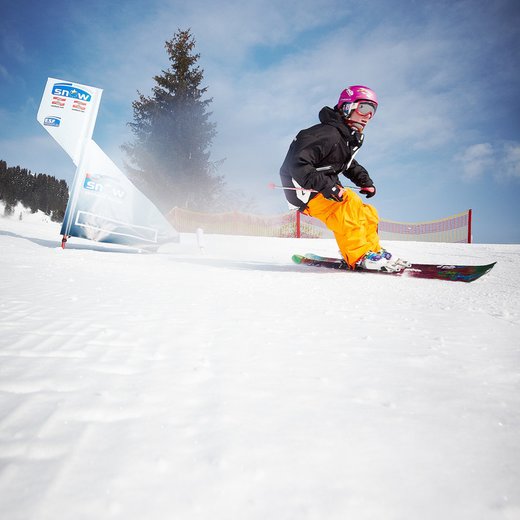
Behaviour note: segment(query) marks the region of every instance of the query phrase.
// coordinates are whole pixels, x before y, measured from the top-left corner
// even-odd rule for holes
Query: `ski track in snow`
[[[202,253],[193,235],[184,234],[180,244],[165,246],[155,255],[72,239],[64,252],[59,247],[59,225],[42,222],[40,215],[26,215],[22,221],[0,217],[0,518],[11,520],[90,519],[307,519],[484,520],[520,518],[520,256],[519,245],[385,243],[391,251],[418,263],[498,263],[488,275],[470,284],[366,275],[295,266],[290,259],[292,253],[338,254],[333,241],[219,236],[206,236]]]

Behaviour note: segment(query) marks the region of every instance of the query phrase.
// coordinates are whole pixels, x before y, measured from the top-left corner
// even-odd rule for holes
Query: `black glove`
[[[372,185],[372,186],[361,187],[359,191],[360,194],[365,194],[367,199],[372,197],[376,194],[376,190],[375,186]]]
[[[343,187],[339,185],[335,185],[328,187],[324,188],[321,192],[324,197],[329,200],[331,200],[337,202],[342,202],[343,198],[343,192],[342,194]]]

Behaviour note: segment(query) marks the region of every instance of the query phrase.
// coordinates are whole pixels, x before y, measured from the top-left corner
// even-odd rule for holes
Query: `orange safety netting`
[[[180,208],[173,208],[167,215],[168,219],[178,232],[194,232],[199,228],[203,229],[205,233],[288,238],[292,237],[311,238],[332,238],[333,234],[318,220],[295,211],[272,216],[248,214],[239,212],[209,213],[196,212]],[[381,219],[379,223],[379,235],[382,240],[406,240],[440,242],[471,242],[471,209],[462,213],[434,221],[415,223],[409,223],[397,222]]]

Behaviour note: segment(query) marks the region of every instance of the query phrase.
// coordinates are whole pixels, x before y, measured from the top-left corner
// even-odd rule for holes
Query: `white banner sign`
[[[49,77],[38,112],[37,119],[70,156],[77,167],[61,231],[63,237],[73,236],[97,241],[122,244],[139,247],[156,245],[179,240],[179,235],[154,205],[129,180],[92,139],[93,132],[102,93],[101,89]]]
[[[47,82],[38,113],[37,119],[67,153],[72,159],[75,165],[79,166],[82,151],[86,143],[92,138],[102,93],[101,89],[53,78],[49,78]]]

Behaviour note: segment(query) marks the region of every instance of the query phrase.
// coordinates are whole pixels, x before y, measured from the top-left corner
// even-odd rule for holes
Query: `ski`
[[[304,255],[293,255],[292,260],[297,264],[341,270],[352,272],[368,273],[392,276],[402,276],[418,278],[435,279],[451,281],[471,282],[488,273],[497,262],[485,265],[450,265],[446,264],[442,265],[432,264],[412,264],[408,267],[404,267],[399,271],[390,272],[374,270],[369,270],[358,268],[354,270],[350,269],[343,259],[330,257],[325,257],[313,254],[308,254]]]

